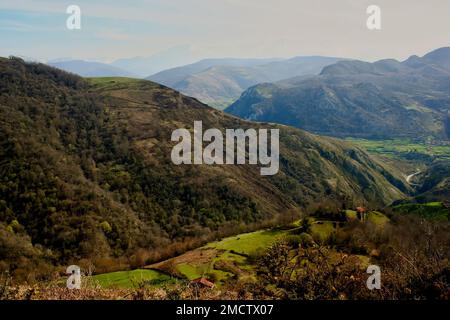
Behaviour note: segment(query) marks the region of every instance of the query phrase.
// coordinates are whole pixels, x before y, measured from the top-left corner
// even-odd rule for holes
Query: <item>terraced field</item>
[[[253,278],[253,271],[252,258],[266,250],[269,246],[289,233],[295,226],[290,229],[282,230],[281,229],[265,230],[233,236],[219,241],[210,243],[205,246],[160,263],[146,267],[168,273],[175,274],[176,276],[190,280],[204,276],[213,280],[219,285],[232,278],[238,279]]]

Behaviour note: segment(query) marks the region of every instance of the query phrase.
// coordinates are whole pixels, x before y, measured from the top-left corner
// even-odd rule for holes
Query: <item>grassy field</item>
[[[168,272],[171,270],[179,277],[190,280],[204,276],[215,281],[216,285],[219,286],[231,278],[252,278],[254,275],[253,270],[252,257],[266,250],[269,246],[289,233],[291,229],[287,230],[273,229],[241,234],[236,236],[225,238],[219,241],[209,243],[205,246],[160,263],[148,267]],[[292,228],[297,228],[293,225]]]
[[[138,269],[130,271],[123,271],[101,274],[92,276],[91,279],[96,283],[103,287],[108,288],[130,288],[137,287],[138,284],[144,281],[148,283],[152,283],[157,284],[163,282],[169,282],[175,280],[171,277],[158,271],[153,270],[141,269]]]
[[[345,213],[347,220],[353,220],[357,219],[358,215],[357,217],[357,212],[353,210],[345,210]]]
[[[331,221],[317,221],[309,227],[309,232],[314,239],[317,239],[323,241],[327,240],[335,231],[334,223]]]
[[[406,139],[380,140],[367,140],[363,139],[347,138],[346,140],[351,142],[365,149],[370,153],[381,155],[394,158],[398,157],[403,158],[413,158],[421,155],[435,157],[441,159],[445,159],[450,160],[450,146],[429,144],[416,142]]]
[[[131,78],[123,77],[94,77],[92,78],[87,78],[88,82],[93,85],[97,88],[113,88],[111,87],[117,88],[121,86],[122,85],[127,85],[127,89],[130,84],[136,84],[136,85],[142,82],[144,80]]]
[[[250,255],[255,254],[259,251],[263,250],[271,245],[271,244],[284,235],[286,235],[286,231],[282,230],[264,230],[255,232],[243,234],[237,236],[226,238],[220,241],[210,243],[205,247],[213,248],[219,250],[223,250],[236,252],[240,254],[246,255]]]
[[[392,208],[394,212],[399,212],[409,214],[416,214],[428,218],[440,220],[446,220],[450,219],[450,209],[446,208],[443,203],[439,202],[431,202],[422,204],[410,203],[402,204],[395,206]]]
[[[201,277],[209,271],[208,265],[198,265],[186,263],[181,263],[176,266],[177,270],[188,279],[190,280]]]
[[[372,211],[367,213],[367,221],[371,222],[376,225],[381,226],[383,226],[391,220],[383,214],[379,212],[375,211]]]
[[[283,229],[278,228],[247,233],[225,238],[219,241],[212,242],[200,248],[189,251],[179,256],[132,271],[115,272],[93,276],[92,279],[103,287],[118,287],[127,288],[134,287],[143,281],[156,285],[173,283],[178,279],[192,280],[201,277],[205,277],[214,281],[217,287],[220,287],[231,279],[254,281],[255,277],[255,259],[273,244],[281,239],[299,235],[305,222],[296,222]],[[308,227],[306,233],[317,241],[327,241],[336,231],[336,224],[343,222],[318,220],[313,217],[306,218]],[[381,213],[373,211],[367,214],[367,220],[375,224],[382,226],[390,220]],[[356,211],[346,209],[345,214],[348,221],[358,219]],[[429,203],[435,208],[440,208],[441,203]],[[172,274],[173,278],[167,275]]]

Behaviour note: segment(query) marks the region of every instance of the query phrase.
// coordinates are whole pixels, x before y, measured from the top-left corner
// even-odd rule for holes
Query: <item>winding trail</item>
[[[411,179],[415,176],[421,173],[421,172],[419,169],[418,171],[414,173],[407,176],[406,178],[406,182],[411,185],[416,185],[418,184],[411,183]]]

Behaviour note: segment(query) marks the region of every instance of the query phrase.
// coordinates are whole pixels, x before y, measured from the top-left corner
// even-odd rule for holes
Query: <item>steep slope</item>
[[[84,77],[106,77],[111,76],[134,77],[136,76],[132,73],[124,70],[107,64],[95,62],[91,62],[80,60],[71,60],[67,61],[53,62],[48,64],[52,66]]]
[[[450,161],[436,161],[426,170],[418,175],[414,181],[418,184],[418,188],[417,192],[420,194],[414,198],[418,201],[422,202],[441,201],[445,202],[450,205]]]
[[[301,128],[316,133],[340,137],[348,136],[367,138],[382,138],[407,137],[417,139],[424,139],[430,136],[439,139],[450,139],[448,126],[450,114],[450,70],[448,66],[450,62],[450,48],[441,48],[421,58],[414,56],[403,62],[392,60],[383,60],[373,63],[358,61],[342,61],[324,68],[319,76],[293,79],[281,83],[257,85],[244,92],[238,100],[225,110],[244,119],[281,123]]]
[[[0,59],[0,249],[0,267],[11,268],[33,265],[30,259],[45,258],[55,262],[84,258],[118,257],[136,252],[138,248],[152,249],[153,260],[169,245],[178,241],[187,247],[195,239],[200,242],[214,237],[214,231],[230,234],[249,226],[265,223],[277,217],[286,218],[319,201],[335,201],[339,206],[343,202],[385,204],[402,197],[408,188],[402,178],[390,172],[360,149],[340,140],[319,137],[299,130],[282,126],[255,124],[222,113],[168,88],[148,81],[122,78],[98,78],[89,81],[41,64],[28,64],[18,59]],[[249,165],[217,166],[173,165],[170,159],[172,130],[179,128],[192,128],[194,120],[202,120],[205,128],[241,128],[280,127],[280,172],[274,176],[260,176],[259,168]]]
[[[319,73],[324,66],[332,64],[339,60],[338,58],[322,57],[316,57],[297,57],[290,59],[278,61],[272,61],[265,59],[215,59],[203,60],[195,64],[163,71],[147,78],[148,79],[157,82],[175,89],[185,94],[196,98],[203,102],[213,106],[221,110],[236,100],[243,91],[253,85],[264,82],[272,82],[297,76],[314,75]]]

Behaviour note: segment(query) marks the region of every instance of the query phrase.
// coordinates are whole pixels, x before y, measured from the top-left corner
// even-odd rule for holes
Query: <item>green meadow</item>
[[[244,255],[251,255],[256,253],[267,248],[274,242],[282,236],[288,233],[284,230],[273,229],[275,230],[266,230],[243,234],[236,236],[226,238],[220,241],[211,243],[206,246],[208,248],[213,248],[219,250],[224,250],[238,253]]]
[[[255,259],[273,244],[282,239],[300,238],[303,222],[298,221],[283,229],[277,228],[241,234],[210,243],[197,249],[189,251],[181,255],[153,265],[147,266],[143,269],[110,273],[98,275],[91,277],[103,287],[121,287],[125,288],[134,287],[138,284],[144,282],[156,285],[173,283],[178,279],[192,280],[201,277],[206,277],[213,280],[218,288],[231,279],[247,280],[252,281],[256,279],[255,266]],[[313,238],[322,242],[330,238],[336,231],[336,221],[323,221],[317,220],[313,217],[308,217],[308,224],[307,233]],[[367,220],[377,225],[382,226],[390,220],[381,213],[373,211],[367,214]],[[348,209],[345,213],[348,220],[357,219],[356,212]],[[172,277],[167,274],[172,274]]]
[[[137,270],[125,271],[121,271],[102,274],[92,276],[91,280],[103,287],[108,288],[130,288],[137,287],[140,283],[145,282],[151,284],[158,284],[164,282],[170,282],[175,280],[171,277],[161,272],[155,270],[141,269],[135,269]]]
[[[443,202],[429,202],[424,204],[416,203],[408,203],[397,205],[392,208],[394,212],[400,212],[408,214],[415,214],[429,219],[442,220],[450,220],[450,209],[444,206]]]
[[[261,253],[278,240],[289,233],[287,230],[272,229],[274,230],[265,230],[242,234],[235,236],[226,238],[216,242],[212,242],[201,248],[173,260],[177,271],[181,276],[190,280],[204,276],[213,279],[219,286],[227,280],[231,278],[240,278],[253,277],[253,267],[251,257]],[[207,251],[211,254],[210,258],[205,261],[197,256]],[[183,261],[177,264],[177,260]]]
[[[416,155],[421,155],[450,160],[450,146],[442,145],[436,145],[413,141],[409,139],[376,140],[357,139],[353,138],[347,138],[346,140],[351,142],[365,149],[370,153],[377,154],[393,158],[412,158]]]

